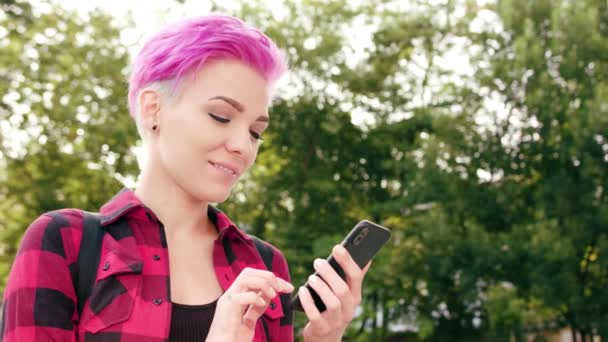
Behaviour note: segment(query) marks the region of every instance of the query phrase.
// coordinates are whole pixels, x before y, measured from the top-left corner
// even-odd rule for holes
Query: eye
[[[260,141],[264,141],[263,140],[260,133],[258,133],[252,130],[250,130],[250,133],[252,137],[256,140]]]
[[[219,116],[212,113],[208,113],[209,116],[215,120],[221,123],[226,123],[230,122],[230,119],[224,118]]]

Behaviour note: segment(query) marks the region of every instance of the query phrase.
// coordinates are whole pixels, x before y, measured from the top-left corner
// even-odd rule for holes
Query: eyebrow
[[[220,95],[212,97],[208,100],[219,100],[223,101],[227,103],[237,110],[238,112],[243,113],[244,111],[244,107],[241,103],[236,100],[225,96]],[[261,122],[269,122],[269,118],[265,115],[260,115],[256,120],[256,121]]]

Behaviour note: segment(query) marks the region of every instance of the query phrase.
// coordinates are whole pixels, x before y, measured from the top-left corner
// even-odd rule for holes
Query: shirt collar
[[[100,211],[101,225],[106,226],[114,222],[120,218],[127,215],[137,208],[146,210],[155,218],[157,217],[150,208],[146,207],[130,188],[124,188],[119,192],[110,200],[101,207]],[[220,210],[211,205],[208,205],[207,214],[216,227],[220,236],[225,235],[229,237],[235,237],[246,240],[252,240],[249,236],[241,230],[231,221],[229,217]]]

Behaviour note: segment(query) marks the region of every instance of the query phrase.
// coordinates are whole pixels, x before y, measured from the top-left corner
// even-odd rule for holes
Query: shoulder
[[[250,235],[253,241],[261,255],[263,260],[267,267],[271,269],[274,273],[283,278],[289,281],[289,269],[287,261],[285,256],[283,252],[278,248],[272,244],[264,240],[258,238],[254,236]]]
[[[26,230],[22,239],[19,253],[33,250],[37,250],[51,252],[59,255],[65,258],[69,258],[71,248],[75,241],[79,242],[82,231],[82,223],[83,211],[78,209],[67,208],[48,212],[41,215],[32,222]]]
[[[49,289],[60,292],[71,298],[73,294],[72,274],[69,266],[74,263],[77,258],[79,244],[82,234],[82,211],[75,209],[61,209],[42,214],[29,225],[22,238],[17,254],[12,262],[11,269],[4,294],[5,298],[12,295],[18,296],[22,295],[36,297],[39,288]],[[14,297],[11,301],[16,302]],[[24,293],[21,289],[26,289]]]

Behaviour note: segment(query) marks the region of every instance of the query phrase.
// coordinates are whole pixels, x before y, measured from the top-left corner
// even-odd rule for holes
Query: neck
[[[140,175],[135,191],[135,195],[149,208],[150,208],[163,223],[167,235],[178,236],[206,235],[209,234],[213,235],[217,234],[214,226],[207,215],[208,202],[196,198],[178,185],[163,168],[161,164],[152,157],[147,160]]]

